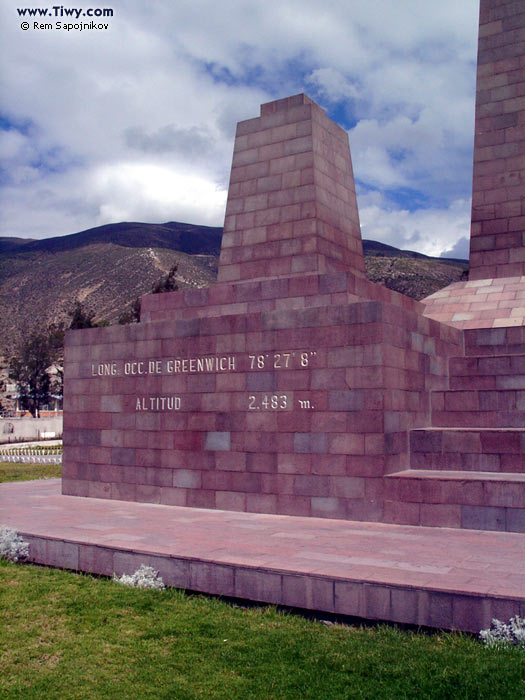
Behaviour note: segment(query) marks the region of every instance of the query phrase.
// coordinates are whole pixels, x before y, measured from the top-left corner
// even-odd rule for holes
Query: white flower
[[[517,615],[509,620],[508,624],[493,618],[491,628],[480,632],[480,637],[485,644],[490,647],[496,647],[500,646],[505,647],[516,646],[521,649],[525,650],[525,618],[521,618]]]
[[[138,570],[134,574],[130,575],[124,574],[119,577],[115,574],[113,577],[113,581],[125,586],[141,588],[149,588],[159,590],[165,589],[165,585],[162,579],[157,572],[151,567],[142,564]]]
[[[21,538],[21,536],[13,529],[5,526],[0,529],[0,558],[4,558],[14,562],[26,559],[29,553],[29,544]]]

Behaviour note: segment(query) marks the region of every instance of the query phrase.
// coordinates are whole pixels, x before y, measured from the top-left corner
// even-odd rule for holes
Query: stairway
[[[465,330],[465,356],[450,358],[448,389],[431,392],[431,427],[409,431],[409,468],[386,476],[386,508],[392,522],[433,526],[515,532],[525,532],[525,336],[523,327]]]

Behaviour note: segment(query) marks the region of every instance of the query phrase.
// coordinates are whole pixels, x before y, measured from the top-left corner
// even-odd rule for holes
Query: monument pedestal
[[[504,277],[500,278],[475,279],[465,282],[456,282],[424,299],[425,315],[446,324],[462,329],[468,329],[521,327],[525,325],[525,277]]]
[[[346,134],[303,94],[261,106],[261,117],[238,124],[219,270],[219,282],[210,288],[143,297],[140,324],[69,332],[66,345],[63,494],[215,509],[436,526],[525,531],[525,476],[518,461],[510,466],[502,454],[515,454],[525,416],[517,367],[498,360],[498,386],[486,388],[486,367],[475,357],[476,341],[467,360],[464,355],[464,336],[456,318],[431,319],[432,309],[365,279],[351,162]],[[465,285],[470,293],[491,297],[500,308],[516,290],[501,291],[478,280]],[[502,430],[500,452],[491,452],[495,431]],[[447,289],[432,304],[453,296]]]
[[[417,312],[417,303],[362,280],[360,289],[376,290],[391,301],[352,301],[357,280],[350,273],[235,285],[220,285],[207,291],[206,306],[192,306],[203,294],[199,291],[146,297],[143,306],[147,322],[132,326],[70,333],[67,354],[69,386],[75,391],[75,399],[66,401],[63,492],[69,494],[234,510],[367,520],[390,519],[384,503],[383,475],[405,468],[408,452],[408,430],[429,424],[431,390],[443,389],[448,357],[459,352],[460,332],[426,318]],[[250,304],[261,304],[261,298],[276,310],[250,312]],[[212,305],[209,297],[223,301],[234,292],[236,301]],[[239,303],[246,312],[232,313]],[[183,298],[185,306],[172,309]]]

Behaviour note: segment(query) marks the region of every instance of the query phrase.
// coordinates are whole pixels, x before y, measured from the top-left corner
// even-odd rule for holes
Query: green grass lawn
[[[34,464],[10,463],[0,462],[0,483],[18,481],[24,481],[36,479],[61,477],[61,464]]]
[[[1,663],[0,688],[1,700],[70,700],[84,698],[127,700],[189,700],[198,698],[272,700],[282,699],[341,700],[352,698],[372,700],[522,700],[525,696],[525,654],[516,650],[502,651],[487,649],[471,636],[456,634],[419,634],[385,626],[370,628],[323,624],[269,608],[240,609],[214,598],[191,595],[172,589],[159,592],[125,588],[107,579],[3,561],[0,565],[0,652]]]

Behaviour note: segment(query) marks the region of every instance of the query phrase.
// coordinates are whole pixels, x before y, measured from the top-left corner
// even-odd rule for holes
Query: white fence
[[[63,420],[61,415],[41,418],[6,418],[0,419],[0,443],[14,443],[26,440],[31,441],[53,437],[60,438],[62,435]]]
[[[30,454],[14,454],[0,451],[0,462],[13,463],[45,464],[62,464],[62,454],[36,454],[38,453]]]

